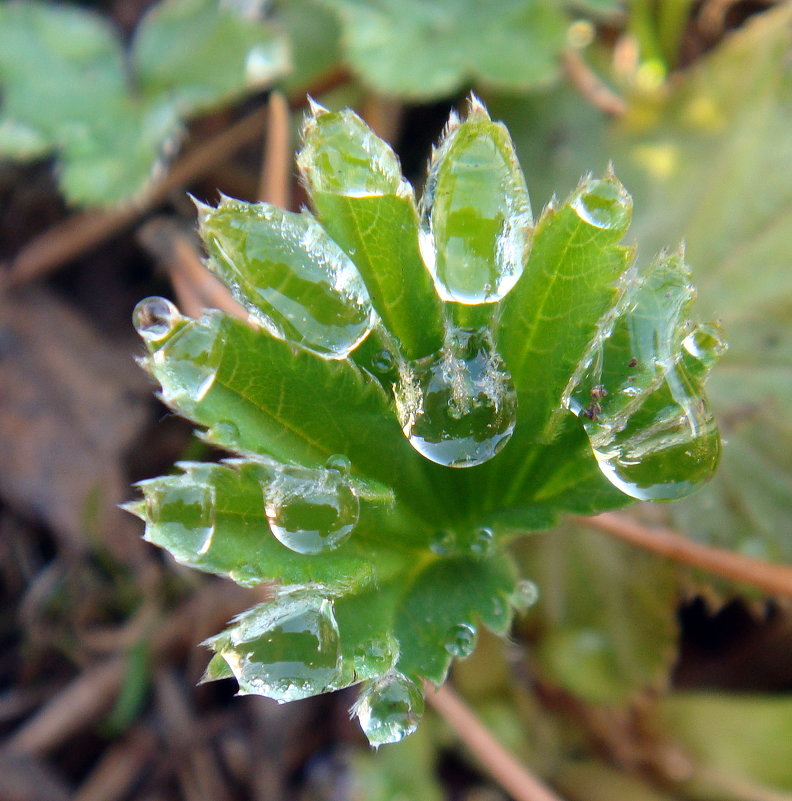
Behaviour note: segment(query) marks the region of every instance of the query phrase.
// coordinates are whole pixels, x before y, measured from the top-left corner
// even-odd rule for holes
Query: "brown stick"
[[[605,113],[614,116],[622,116],[626,110],[625,101],[605,84],[591,69],[577,50],[568,48],[563,51],[562,59],[565,72],[570,82],[583,97],[596,108]]]
[[[502,746],[463,701],[446,685],[436,690],[426,682],[425,687],[427,700],[434,707],[502,788],[517,801],[563,801],[554,793]]]
[[[288,210],[291,202],[290,181],[292,157],[290,116],[288,102],[282,93],[275,91],[270,94],[265,143],[262,161],[258,195],[259,199]]]
[[[774,564],[726,550],[693,542],[676,532],[663,528],[647,527],[622,515],[611,513],[605,513],[597,516],[577,518],[578,522],[663,556],[716,574],[740,582],[755,586],[771,596],[781,596],[792,598],[792,568]]]

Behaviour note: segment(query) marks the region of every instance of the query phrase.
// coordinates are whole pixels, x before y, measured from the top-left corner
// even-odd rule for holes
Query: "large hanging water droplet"
[[[511,376],[496,351],[487,332],[456,329],[449,334],[445,348],[433,356],[412,363],[403,368],[395,393],[398,417],[405,435],[416,450],[431,461],[450,467],[464,468],[481,464],[493,458],[508,441],[514,429],[517,411],[517,396]]]
[[[164,298],[155,296],[143,299],[136,305],[133,311],[133,325],[140,336],[147,342],[157,342],[168,336],[174,329],[177,323],[183,318],[174,304]]]
[[[251,316],[274,336],[289,341],[326,358],[343,359],[361,343],[374,325],[375,316],[366,287],[355,265],[309,213],[295,214],[267,204],[250,204],[225,198],[216,209],[200,207],[200,231],[212,258],[208,264],[231,289],[236,299],[247,309]]]
[[[477,642],[477,631],[475,627],[467,623],[461,623],[453,625],[448,633],[444,642],[444,646],[446,651],[453,656],[459,658],[465,658],[471,655],[475,649]]]
[[[625,231],[629,225],[632,213],[632,200],[629,194],[615,177],[609,177],[603,180],[589,179],[583,182],[571,199],[570,204],[580,219],[596,228],[620,231]]]
[[[255,607],[237,618],[229,629],[205,642],[224,659],[238,682],[241,694],[258,694],[283,702],[305,698],[345,686],[352,681],[352,675],[344,669],[338,629],[332,603],[320,597],[303,593],[295,593]]]
[[[192,562],[198,554],[204,553],[210,548],[215,527],[215,501],[214,488],[210,485],[194,483],[186,476],[140,482],[145,498],[145,518],[148,524],[146,538],[154,541],[171,552],[178,561]],[[156,529],[155,533],[148,531],[148,525]]]
[[[721,455],[721,440],[711,408],[698,387],[692,384],[683,365],[679,364],[668,371],[662,385],[646,396],[642,403],[614,421],[602,417],[586,421],[585,425],[595,455],[603,472],[614,485],[627,494],[640,500],[667,501],[685,497],[713,475]]]
[[[380,745],[399,742],[416,730],[424,709],[424,697],[419,687],[403,674],[393,671],[378,680],[365,685],[358,700],[351,710],[352,714],[358,717],[361,726],[371,745],[376,748]]]
[[[265,511],[272,534],[284,545],[295,552],[303,554],[319,554],[338,548],[349,538],[359,519],[360,505],[358,498],[344,478],[342,473],[335,469],[315,470],[287,468],[271,483],[264,485]]]
[[[433,156],[422,201],[422,227],[421,248],[424,259],[434,279],[438,293],[443,300],[472,305],[497,302],[517,283],[529,254],[533,222],[528,192],[509,134],[502,124],[492,122],[482,104],[473,98],[468,118],[463,122],[453,121]]]

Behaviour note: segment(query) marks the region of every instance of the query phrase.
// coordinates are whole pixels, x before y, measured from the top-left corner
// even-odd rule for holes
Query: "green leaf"
[[[150,352],[142,363],[161,384],[164,402],[206,428],[205,438],[244,457],[222,465],[184,465],[184,474],[143,483],[144,500],[128,508],[147,521],[147,536],[187,563],[246,582],[271,581],[273,601],[252,609],[209,643],[227,667],[212,661],[208,678],[234,674],[242,690],[287,700],[363,682],[353,711],[373,746],[400,740],[415,730],[424,707],[421,679],[442,683],[453,660],[472,653],[481,626],[504,635],[515,610],[530,604],[534,586],[520,581],[504,542],[518,533],[550,525],[562,512],[596,512],[623,504],[632,490],[605,460],[592,423],[610,421],[611,433],[641,445],[646,475],[659,486],[672,480],[685,492],[708,477],[718,441],[678,459],[664,458],[689,408],[707,411],[702,385],[719,344],[714,328],[693,328],[687,317],[692,295],[682,258],[665,256],[640,276],[627,269],[633,252],[619,243],[629,223],[631,198],[611,173],[599,182],[587,177],[569,199],[546,210],[536,227],[533,253],[524,266],[530,215],[524,180],[514,161],[508,136],[473,99],[468,120],[456,122],[434,161],[420,255],[413,198],[392,151],[350,112],[334,114],[315,108],[299,163],[323,219],[225,199],[218,208],[200,207],[201,232],[215,266],[263,329],[214,311],[191,321],[160,297],[140,302],[133,319]],[[588,602],[568,636],[549,647],[548,661],[575,691],[607,700],[657,678],[659,657],[635,642],[646,658],[631,663],[608,628],[593,650]],[[425,324],[414,312],[440,309],[439,288],[420,267],[454,251],[456,239],[475,246],[487,277],[503,267],[492,238],[519,228],[513,266],[523,274],[504,298],[466,306],[445,299],[442,322],[430,315],[428,326],[442,328],[440,349],[408,360],[403,350],[419,353],[438,332],[409,334]],[[663,580],[640,573],[647,597],[643,617],[656,614],[652,636],[667,622],[649,603],[649,597],[672,609]],[[350,232],[362,217],[352,204],[331,204],[337,199],[379,203],[357,241]],[[403,228],[383,213],[391,201],[409,202],[410,222]],[[340,343],[333,337],[349,323],[349,311],[364,310],[364,325]],[[413,256],[401,276],[387,243],[399,254],[408,240]],[[568,585],[590,581],[587,549]],[[578,687],[572,667],[588,653],[591,668]],[[451,218],[459,211],[471,218],[470,232]]]
[[[253,4],[248,19],[230,3],[219,3],[215,0],[162,0],[147,13],[139,24],[133,41],[131,55],[139,90],[148,97],[166,97],[184,114],[194,114],[227,102],[248,92],[268,86],[283,73],[289,57],[284,39],[258,18]]]
[[[58,156],[60,187],[69,202],[84,205],[111,205],[132,199],[145,192],[176,150],[184,117],[230,100],[269,83],[288,68],[284,42],[268,24],[242,19],[228,7],[224,10],[213,0],[164,0],[149,11],[135,37],[131,55],[124,52],[118,36],[101,17],[83,9],[32,0],[28,2],[8,2],[0,6],[0,154],[18,159],[39,158],[52,152]]]
[[[316,105],[303,130],[304,145],[296,159],[322,224],[337,243],[341,245],[359,269],[369,289],[372,304],[386,327],[396,338],[405,356],[410,359],[429,355],[442,345],[440,304],[434,292],[419,249],[418,218],[411,187],[402,177],[397,157],[386,143],[376,137],[359,117],[349,110],[333,114]],[[413,323],[417,316],[423,322],[419,327]]]
[[[513,91],[529,89],[555,80],[559,71],[559,55],[564,43],[566,22],[556,3],[545,0],[509,0],[499,3],[497,15],[489,7],[474,0],[446,0],[431,3],[397,0],[324,0],[325,4],[338,14],[343,26],[347,60],[366,82],[379,91],[414,99],[427,99],[448,95],[470,80],[480,81]]]
[[[545,680],[589,703],[615,705],[622,704],[646,688],[663,689],[676,656],[677,630],[675,603],[677,592],[676,568],[666,561],[590,529],[565,527],[550,534],[535,536],[515,544],[515,552],[522,572],[533,577],[539,588],[539,601],[526,617],[526,624],[531,631],[538,668]]]

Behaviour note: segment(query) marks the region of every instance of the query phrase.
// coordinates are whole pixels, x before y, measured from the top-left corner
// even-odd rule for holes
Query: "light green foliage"
[[[213,0],[162,0],[145,15],[126,54],[118,35],[97,15],[73,6],[13,0],[0,5],[0,156],[29,160],[53,153],[59,156],[61,189],[73,204],[110,205],[138,196],[176,148],[183,119],[267,85],[288,67],[286,41],[269,26],[254,19],[243,19],[230,4],[219,4]]]
[[[792,10],[784,3],[779,8],[760,14],[656,93],[632,93],[626,115],[608,128],[605,119],[564,92],[515,102],[505,97],[491,104],[508,124],[532,187],[537,186],[538,200],[547,200],[555,187],[568,185],[583,168],[612,160],[635,198],[634,236],[640,244],[639,261],[645,264],[667,241],[684,240],[703,311],[720,322],[730,342],[707,393],[727,443],[716,478],[700,492],[666,509],[670,521],[695,539],[773,561],[790,561],[789,512],[792,496],[790,408],[792,364],[792,339],[788,322],[792,313],[792,215],[792,183],[783,165],[792,161],[792,78],[787,64],[792,37]]]
[[[536,642],[535,657],[539,672],[555,685],[592,704],[620,705],[629,700],[631,695],[649,687],[662,689],[676,652],[677,627],[675,605],[677,582],[674,566],[597,532],[568,526],[550,535],[529,538],[516,545],[519,566],[526,574],[542,578],[539,602],[527,614],[526,621]]]
[[[148,347],[143,365],[161,385],[164,402],[205,429],[205,439],[240,455],[221,464],[182,464],[182,473],[141,483],[144,498],[128,507],[147,522],[146,536],[186,564],[248,584],[270,582],[273,599],[249,611],[208,643],[215,652],[206,679],[235,676],[242,690],[287,700],[363,682],[354,711],[373,745],[398,741],[415,729],[423,704],[421,679],[442,683],[453,660],[471,654],[481,626],[503,635],[515,613],[535,601],[534,588],[522,581],[504,545],[513,534],[544,527],[565,511],[602,511],[657,489],[656,498],[681,497],[710,476],[719,455],[717,433],[701,447],[687,408],[707,409],[702,387],[707,371],[690,359],[690,278],[680,256],[662,257],[641,277],[630,268],[632,251],[620,243],[630,221],[631,198],[612,173],[584,180],[568,198],[546,209],[533,228],[525,183],[505,131],[474,98],[466,118],[452,121],[433,157],[434,193],[424,200],[422,225],[412,189],[401,176],[396,156],[350,111],[332,113],[314,104],[298,162],[318,217],[223,198],[217,208],[199,207],[200,229],[213,267],[249,311],[253,326],[213,310],[189,320],[165,299],[148,298],[135,309],[135,325]],[[656,661],[631,663],[614,642],[609,660],[631,680],[654,681]],[[652,463],[632,484],[620,472],[634,465],[618,462],[629,449]],[[621,450],[604,461],[593,424],[619,440]],[[464,275],[466,303],[446,300],[449,275]],[[442,276],[430,269],[443,258],[449,266]],[[685,375],[682,396],[671,377]],[[487,164],[480,174],[469,173],[475,163]],[[454,259],[473,266],[467,276]]]
[[[492,7],[476,0],[443,0],[429,3],[415,0],[323,0],[324,4],[338,14],[343,26],[347,60],[366,82],[381,92],[417,99],[428,99],[450,93],[468,81],[475,80],[510,90],[521,90],[552,82],[559,73],[559,55],[564,42],[567,20],[554,0],[501,0],[495,14]]]

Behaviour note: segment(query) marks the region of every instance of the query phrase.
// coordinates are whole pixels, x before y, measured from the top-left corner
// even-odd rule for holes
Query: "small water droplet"
[[[171,333],[178,322],[183,318],[174,304],[164,298],[155,296],[143,299],[136,305],[133,311],[133,325],[140,336],[147,342],[157,342],[165,338]]]
[[[406,365],[394,390],[398,417],[404,433],[414,448],[429,460],[445,466],[463,468],[479,465],[493,458],[509,440],[514,429],[517,411],[517,395],[511,376],[493,346],[487,332],[456,329],[449,334],[445,349],[432,356]]]
[[[424,700],[422,692],[416,683],[397,671],[392,671],[380,679],[364,686],[358,700],[350,711],[358,720],[371,745],[376,748],[380,745],[399,742],[416,730],[424,709]]]
[[[509,135],[503,124],[492,122],[480,101],[471,102],[470,116],[463,122],[454,121],[447,129],[443,139],[433,155],[421,205],[421,251],[442,300],[472,305],[497,302],[514,286],[522,273],[530,248],[533,221],[527,188]]]
[[[385,638],[372,640],[360,646],[355,650],[354,657],[355,672],[358,679],[366,680],[378,677],[391,669],[398,655],[398,645],[395,639],[390,635]]]
[[[214,488],[210,485],[192,483],[189,478],[180,476],[140,483],[145,496],[145,519],[156,531],[147,531],[146,538],[169,550],[178,561],[192,563],[211,546],[215,525],[215,499]]]
[[[285,596],[253,608],[235,619],[233,626],[205,643],[222,656],[238,681],[241,694],[258,694],[283,702],[304,698],[342,687],[351,682],[351,676],[344,669],[338,628],[332,602],[315,595],[300,593]]]
[[[465,658],[471,655],[475,649],[477,641],[477,631],[475,627],[467,623],[460,623],[452,626],[447,635],[444,644],[445,650],[454,657],[461,658]]]
[[[571,200],[571,206],[581,220],[597,228],[603,229],[626,230],[630,222],[632,210],[632,200],[624,188],[615,178],[601,180],[589,179],[576,191]]]
[[[485,555],[491,552],[494,542],[494,533],[492,529],[487,527],[483,527],[473,531],[470,541],[470,551],[477,555]]]
[[[351,460],[344,454],[333,454],[326,460],[325,465],[329,470],[333,470],[343,475],[349,475],[352,469]]]
[[[371,367],[378,374],[383,375],[391,372],[395,366],[395,360],[392,354],[388,350],[382,349],[374,354],[371,360]]]
[[[714,323],[704,323],[698,325],[682,342],[688,369],[695,378],[703,381],[714,365],[727,350],[727,346],[724,340],[719,326]]]
[[[443,529],[435,532],[432,536],[430,543],[430,550],[437,555],[446,555],[454,551],[456,547],[456,536],[453,531]]]
[[[205,438],[212,443],[217,445],[231,447],[235,446],[239,442],[240,436],[239,429],[235,423],[228,421],[220,421],[211,426],[206,433]]]
[[[517,610],[524,611],[530,608],[536,604],[539,598],[539,590],[537,586],[533,581],[527,580],[520,580],[515,587],[510,599],[512,606]]]
[[[359,519],[360,504],[359,500],[340,472],[334,469],[314,471],[296,468],[285,468],[274,481],[263,486],[265,511],[272,534],[286,547],[300,554],[318,554],[338,548],[349,538]]]

